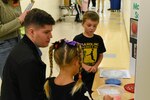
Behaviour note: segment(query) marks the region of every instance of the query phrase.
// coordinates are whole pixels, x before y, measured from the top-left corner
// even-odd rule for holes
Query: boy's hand
[[[83,67],[85,71],[90,72],[91,72],[91,69],[92,67],[85,64],[81,66]]]
[[[98,69],[96,66],[92,66],[89,72],[91,72],[96,73]]]

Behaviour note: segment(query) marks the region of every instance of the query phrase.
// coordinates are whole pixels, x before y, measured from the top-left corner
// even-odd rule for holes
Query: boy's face
[[[86,34],[91,35],[95,32],[96,29],[99,22],[97,21],[93,21],[90,19],[85,19],[87,20],[83,23],[83,27]]]
[[[50,41],[50,38],[52,38],[52,32],[51,34],[52,30],[52,25],[45,25],[41,27],[33,27],[32,34],[32,40],[35,45],[39,47],[47,47]]]

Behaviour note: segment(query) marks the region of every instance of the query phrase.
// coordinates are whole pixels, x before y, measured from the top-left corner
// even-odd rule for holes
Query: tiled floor
[[[129,68],[129,46],[127,41],[127,37],[125,31],[124,23],[123,22],[122,13],[120,12],[108,12],[106,13],[103,14],[105,15],[101,15],[101,19],[100,22],[99,27],[96,32],[103,37],[107,50],[107,51],[104,56],[103,63],[102,61],[101,67],[105,67],[122,68]]]
[[[111,12],[106,10],[109,8],[109,0],[105,0],[105,6],[104,13],[99,13],[100,17],[100,24],[99,24],[95,33],[101,35],[103,38],[107,51],[104,55],[104,58],[102,62],[99,67],[123,69],[129,69],[129,44],[127,41],[127,37],[125,31],[125,29],[122,16],[122,12]],[[57,23],[54,27],[53,32],[53,38],[51,39],[51,43],[55,41],[60,39],[65,38],[69,40],[72,40],[74,36],[82,32],[83,30],[81,23],[75,23],[74,21],[74,17],[70,17],[68,16],[65,21]],[[49,76],[49,69],[48,48],[44,48],[46,49],[42,49],[43,54],[42,58],[43,60],[47,65],[47,76]],[[57,75],[59,71],[58,67],[54,68],[54,74],[52,75],[56,76]],[[53,66],[57,66],[56,64]]]

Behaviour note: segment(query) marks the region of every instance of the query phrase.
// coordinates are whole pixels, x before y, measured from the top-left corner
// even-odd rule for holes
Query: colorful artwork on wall
[[[130,21],[130,34],[131,38],[133,38],[137,39],[137,35],[138,31],[137,33],[138,27],[138,20],[136,19],[131,18]]]
[[[138,28],[138,20],[133,18],[131,18],[130,21],[130,41],[132,44],[132,57],[135,58],[136,58],[137,50],[137,42]]]

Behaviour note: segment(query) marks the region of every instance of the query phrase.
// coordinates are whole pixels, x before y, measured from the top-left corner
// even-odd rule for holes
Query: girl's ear
[[[73,65],[73,72],[75,76],[79,71],[80,63],[79,65],[79,60],[78,59],[74,59],[72,63]]]
[[[74,58],[72,62],[73,65],[78,66],[79,64],[79,62],[77,58]]]
[[[78,69],[79,69],[79,62],[77,58],[74,58],[72,61],[71,65],[73,65],[73,67],[74,71]]]
[[[76,66],[79,66],[79,61],[77,60],[75,60]]]

